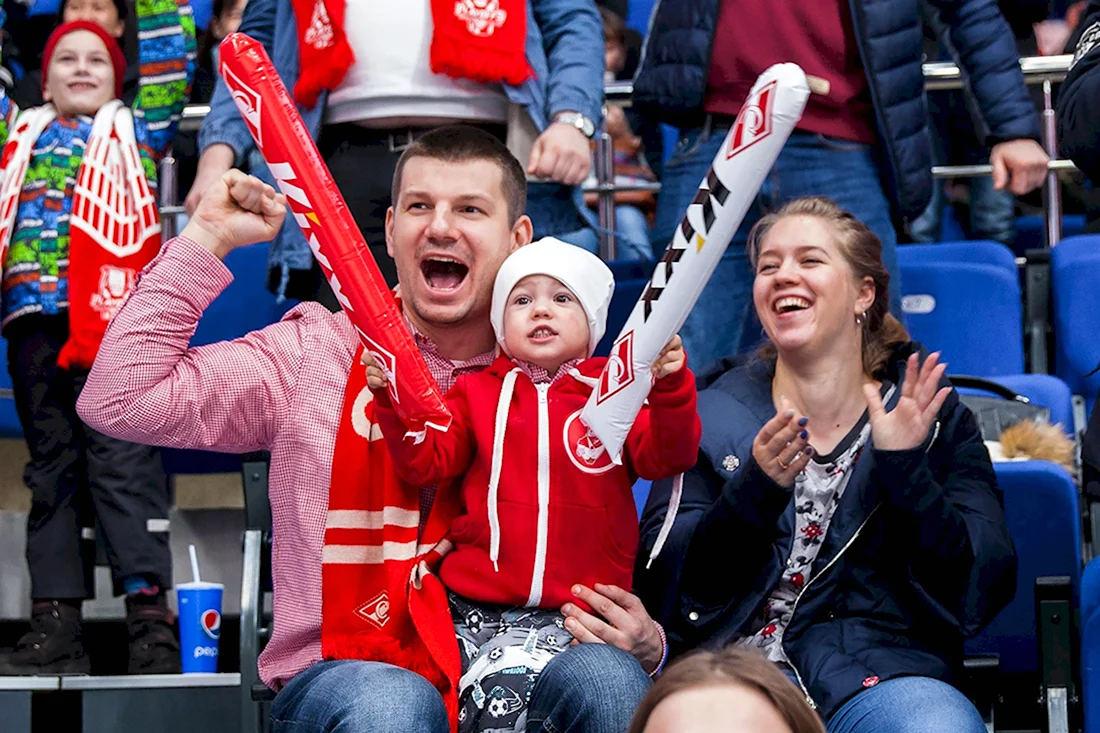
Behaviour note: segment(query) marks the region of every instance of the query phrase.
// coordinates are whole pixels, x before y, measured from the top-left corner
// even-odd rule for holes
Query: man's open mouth
[[[421,270],[425,280],[429,287],[436,290],[454,290],[461,286],[469,271],[468,266],[456,260],[436,257],[424,259],[421,263]]]

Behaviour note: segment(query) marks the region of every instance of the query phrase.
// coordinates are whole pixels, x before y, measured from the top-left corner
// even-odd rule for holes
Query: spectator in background
[[[925,210],[931,195],[931,156],[923,91],[920,15],[917,0],[799,3],[683,0],[658,3],[642,64],[634,84],[634,104],[651,117],[681,127],[682,138],[664,170],[652,240],[655,248],[663,248],[673,234],[757,76],[775,62],[792,61],[831,83],[828,95],[812,94],[804,114],[681,332],[696,367],[730,350],[741,350],[756,340],[750,309],[752,273],[743,247],[750,227],[765,213],[798,196],[826,193],[868,225],[883,242],[883,258],[895,281],[892,312],[901,313],[894,219],[913,218]],[[990,128],[995,183],[1019,195],[1039,187],[1045,174],[1047,157],[1037,142],[1040,126],[1020,72],[1012,33],[992,0],[935,0]]]
[[[56,15],[55,26],[78,20],[87,20],[100,26],[118,43],[127,61],[123,82],[123,92],[121,99],[128,105],[132,105],[138,92],[140,72],[136,50],[137,42],[136,19],[133,15],[133,7],[125,0],[63,0]],[[42,78],[39,55],[45,43],[34,36],[33,30],[38,25],[27,23],[31,38],[25,40],[20,32],[23,55],[21,62],[27,65],[28,74],[13,89],[12,100],[23,109],[42,105]]]
[[[199,41],[195,77],[189,102],[193,104],[209,104],[219,75],[218,68],[219,42],[239,27],[247,0],[214,0],[209,26]],[[197,129],[180,130],[173,144],[173,155],[177,163],[177,180],[178,190],[186,192],[193,185],[197,172],[199,156]],[[258,166],[263,167],[263,160],[259,158]],[[187,221],[181,217],[181,223]]]
[[[602,32],[595,6],[585,0],[503,0],[487,28],[479,28],[475,14],[463,20],[454,8],[475,8],[469,1],[450,5],[419,0],[397,6],[382,0],[350,3],[338,14],[322,0],[251,0],[240,29],[265,45],[283,82],[293,90],[303,118],[388,283],[396,283],[396,267],[386,251],[384,225],[394,166],[403,149],[424,132],[451,121],[475,124],[506,141],[519,159],[527,162],[527,173],[544,181],[529,184],[527,213],[531,216],[536,237],[552,236],[595,249],[594,221],[579,187],[591,165],[589,142],[599,122],[602,99]],[[205,189],[228,168],[243,163],[255,146],[223,82],[219,81],[200,138],[201,156],[196,181],[187,197],[187,210],[193,211]],[[320,298],[330,309],[338,308],[298,226],[289,218],[272,246],[272,286],[277,292],[299,298]],[[432,9],[443,5],[448,11],[437,18]],[[253,171],[270,181],[269,173],[254,166]]]
[[[649,191],[623,191],[615,193],[616,260],[652,259],[652,249],[649,242],[650,219],[655,211],[656,195]],[[642,140],[633,133],[622,106],[610,105],[605,108],[606,128],[612,139],[614,181],[620,185],[654,182],[656,178],[642,153]],[[603,21],[605,44],[605,82],[614,81],[623,68],[627,57],[625,26],[621,18],[604,6],[600,10]],[[595,210],[598,206],[598,194],[588,193],[585,201]],[[594,169],[585,183],[596,184]]]
[[[211,21],[199,44],[195,81],[192,87],[191,104],[206,104],[210,102],[219,76],[218,67],[218,46],[224,38],[238,29],[241,23],[247,0],[214,0]]]
[[[1082,20],[1069,72],[1061,88],[1057,106],[1058,136],[1061,152],[1073,160],[1078,167],[1088,176],[1094,185],[1100,186],[1100,0],[1090,0]]]
[[[133,15],[133,6],[126,0],[63,0],[58,13],[58,25],[77,20],[88,20],[104,28],[111,36],[117,40],[127,59],[126,73],[123,79],[123,94],[121,98],[127,105],[132,105],[138,93],[140,76],[139,61],[136,50],[138,41],[137,34],[136,19]],[[128,23],[128,19],[134,22]]]
[[[58,20],[60,24],[80,20],[85,20],[93,22],[103,28],[113,37],[118,40],[122,39],[126,26],[128,7],[125,0],[65,0],[60,8]]]
[[[704,431],[699,462],[678,488],[679,512],[666,530],[666,510],[675,482],[655,482],[642,517],[642,545],[634,578],[640,598],[666,630],[674,655],[698,647],[738,646],[761,650],[797,684],[834,733],[875,733],[910,730],[984,733],[986,727],[971,702],[951,684],[960,671],[964,639],[979,632],[1015,595],[1016,559],[992,465],[975,420],[944,376],[946,366],[923,350],[888,311],[890,277],[882,261],[880,240],[862,223],[824,197],[798,198],[759,220],[749,235],[754,305],[769,342],[756,357],[726,360],[700,379],[699,409]]]
[[[929,92],[927,96],[929,111],[929,127],[934,165],[976,165],[988,161],[991,154],[990,146],[985,142],[986,126],[981,116],[979,105],[972,92],[964,85],[961,89]],[[962,179],[955,184],[968,189],[968,220],[965,224],[968,236],[973,239],[988,239],[1012,246],[1016,238],[1015,195],[999,181],[989,175]],[[1046,18],[1047,1],[1000,0],[999,6],[1017,41],[1022,55],[1026,46],[1034,44],[1033,26]],[[944,210],[946,203],[945,180],[933,180],[931,200],[923,213],[909,224],[909,235],[915,242],[932,243],[940,242]],[[926,2],[922,2],[928,34],[937,40],[936,49],[930,56],[940,61],[951,61],[957,57],[938,13]]]
[[[629,733],[825,733],[825,728],[798,688],[758,651],[728,647],[718,652],[704,651],[695,653],[672,664],[658,680],[643,700],[631,724]]]
[[[1047,56],[1068,53],[1072,54],[1077,44],[1082,19],[1088,6],[1088,0],[1076,0],[1065,9],[1064,17],[1053,17],[1043,20],[1035,25],[1034,30],[1037,52],[1041,55]]]
[[[626,108],[625,113],[630,126],[642,141],[642,146],[649,166],[659,180],[663,163],[664,143],[663,133],[659,124],[647,119],[632,108]],[[628,25],[624,25],[624,36],[626,53],[622,68],[615,73],[614,80],[619,81],[632,81],[639,65],[645,38],[639,31]],[[597,0],[597,6],[609,10],[621,19],[629,19],[629,3],[625,0]]]
[[[51,36],[44,51],[44,91],[50,104],[24,111],[0,135],[4,148],[0,208],[11,215],[0,223],[0,251],[5,253],[0,308],[16,407],[31,457],[23,477],[32,494],[26,549],[32,592],[32,625],[12,653],[0,656],[0,676],[90,672],[82,641],[81,601],[93,595],[94,545],[84,541],[83,530],[98,524],[110,563],[115,594],[126,594],[130,673],[174,673],[180,669],[179,648],[165,594],[173,579],[168,534],[169,489],[158,449],[109,437],[82,423],[75,410],[108,320],[124,300],[140,269],[159,249],[159,217],[147,197],[156,195],[156,162],[170,144],[188,92],[194,55],[194,25],[185,0],[138,0],[137,17],[141,31],[156,31],[141,41],[141,92],[132,116],[120,104],[125,58],[113,37],[95,21],[64,22]],[[15,111],[10,99],[2,97],[0,111],[8,121]],[[115,201],[126,204],[126,212],[103,208]],[[129,211],[137,221],[129,226],[118,219]],[[128,169],[126,162],[137,159],[140,170]]]

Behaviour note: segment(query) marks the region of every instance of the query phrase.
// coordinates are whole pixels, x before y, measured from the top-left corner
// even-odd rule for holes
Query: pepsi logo
[[[196,659],[207,657],[216,659],[219,656],[217,647],[212,647],[196,646],[193,653],[193,658]]]
[[[201,614],[200,623],[203,631],[209,638],[217,640],[220,634],[221,615],[216,609],[208,609]]]

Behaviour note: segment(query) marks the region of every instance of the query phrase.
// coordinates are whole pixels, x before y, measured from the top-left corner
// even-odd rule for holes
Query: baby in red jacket
[[[622,465],[615,465],[601,443],[582,423],[579,416],[607,361],[591,356],[604,331],[615,280],[607,266],[594,254],[548,237],[518,249],[504,262],[496,278],[490,317],[503,354],[485,371],[460,377],[446,397],[453,419],[450,430],[409,434],[390,404],[383,370],[368,361],[368,384],[375,396],[378,420],[400,478],[421,487],[461,476],[464,513],[453,522],[450,536],[456,548],[443,559],[439,575],[449,591],[464,664],[460,695],[460,729],[514,729],[508,721],[525,715],[528,687],[553,655],[568,647],[572,636],[563,628],[562,604],[576,602],[571,587],[601,583],[630,589],[638,539],[637,516],[631,487],[638,477],[655,480],[687,472],[696,462],[700,437],[695,386],[678,336],[671,340],[653,366],[654,386],[628,437]]]

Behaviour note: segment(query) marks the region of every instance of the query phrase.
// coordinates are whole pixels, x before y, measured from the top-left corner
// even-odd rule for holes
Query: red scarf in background
[[[322,656],[326,659],[350,659],[386,662],[420,674],[440,690],[454,731],[457,726],[457,688],[460,672],[460,657],[446,590],[433,572],[451,544],[446,538],[451,522],[460,510],[458,491],[439,491],[421,531],[420,490],[398,481],[381,433],[374,419],[374,405],[360,361],[362,346],[355,355],[346,390],[335,446],[322,563]]]
[[[158,205],[145,176],[136,142],[131,111],[116,99],[104,105],[96,114],[77,176],[71,212],[68,279],[69,299],[69,337],[58,357],[59,367],[91,368],[108,323],[135,284],[137,274],[153,259],[161,247]],[[18,204],[35,142],[57,115],[52,105],[44,105],[21,113],[7,143],[0,164],[3,174],[0,186],[0,261],[14,231]]]
[[[519,84],[534,75],[526,59],[526,0],[431,0],[432,18],[434,29],[430,52],[430,64],[433,72],[485,83]],[[313,108],[322,89],[336,89],[355,60],[344,29],[346,0],[292,0],[298,27],[299,53],[299,78],[294,90],[295,101]],[[394,4],[394,12],[400,12],[399,5]]]

